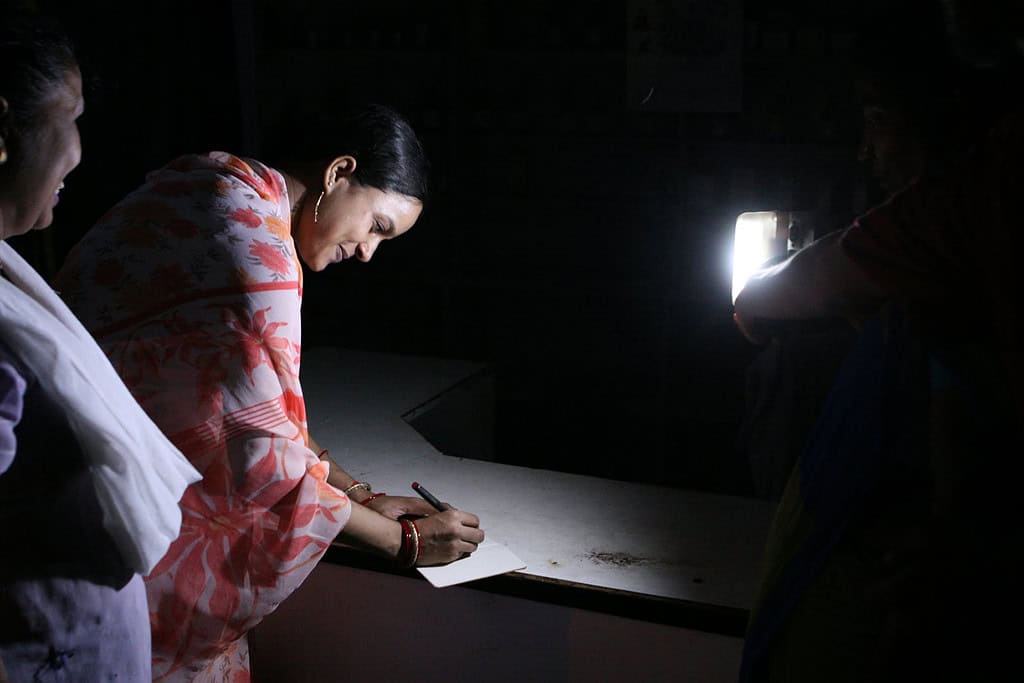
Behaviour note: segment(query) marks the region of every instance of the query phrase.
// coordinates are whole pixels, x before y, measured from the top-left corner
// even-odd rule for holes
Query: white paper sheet
[[[485,539],[471,555],[442,566],[416,568],[435,587],[444,587],[502,574],[511,571],[526,569],[526,564],[504,545],[493,540]]]

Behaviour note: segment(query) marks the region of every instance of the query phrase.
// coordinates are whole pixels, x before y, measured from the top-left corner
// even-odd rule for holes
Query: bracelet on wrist
[[[418,561],[420,554],[421,545],[420,544],[420,538],[417,525],[414,520],[408,520],[413,530],[414,550],[409,566],[414,567]]]
[[[402,540],[397,560],[400,566],[404,568],[410,568],[414,566],[418,560],[420,552],[419,533],[414,521],[407,519],[399,519],[402,530]]]
[[[386,493],[382,492],[374,493],[367,498],[357,502],[363,505],[367,505],[376,498],[381,497],[387,495]]]
[[[356,490],[361,489],[369,493],[373,491],[370,484],[365,482],[353,481],[354,482],[342,491],[347,495]]]

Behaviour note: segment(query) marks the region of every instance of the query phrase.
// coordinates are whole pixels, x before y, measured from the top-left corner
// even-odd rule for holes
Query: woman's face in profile
[[[20,131],[22,138],[18,146],[21,156],[12,185],[2,190],[5,205],[4,238],[47,227],[53,222],[53,210],[57,203],[67,175],[80,163],[81,145],[76,121],[84,109],[81,74],[76,66],[67,72],[64,79],[54,84],[49,94],[43,99],[36,116],[36,121],[30,130]]]
[[[899,107],[880,98],[874,84],[866,78],[857,84],[862,104],[863,123],[862,136],[858,153],[859,161],[869,165],[876,179],[887,193],[894,193],[910,182],[923,171],[926,161],[926,155],[918,131],[914,129],[907,114]]]
[[[313,271],[321,271],[329,265],[352,258],[365,262],[370,261],[381,242],[402,235],[414,225],[422,210],[422,203],[417,199],[395,192],[359,184],[352,180],[350,172],[340,174],[319,202],[319,207],[304,211],[295,237],[297,250],[304,263]],[[315,204],[315,197],[309,204]]]

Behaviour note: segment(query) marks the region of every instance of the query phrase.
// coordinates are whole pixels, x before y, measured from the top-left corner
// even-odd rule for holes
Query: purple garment
[[[102,526],[102,514],[84,458],[63,414],[9,349],[0,343],[0,554],[0,658],[12,683],[43,681],[151,681],[151,654],[149,621],[143,579],[126,568],[114,543]]]

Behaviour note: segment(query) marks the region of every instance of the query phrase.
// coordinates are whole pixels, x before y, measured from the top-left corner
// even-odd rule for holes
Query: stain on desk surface
[[[590,551],[585,557],[595,564],[610,564],[621,567],[639,566],[657,563],[657,561],[649,558],[638,557],[627,553],[619,552],[608,552]]]

